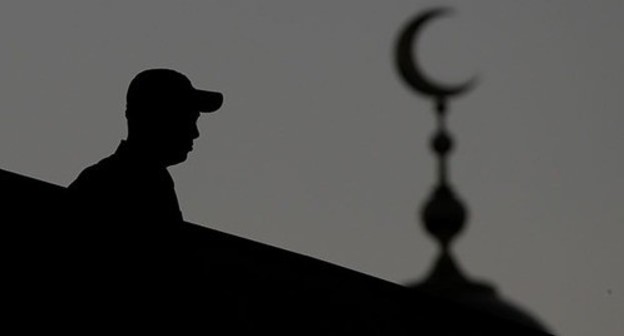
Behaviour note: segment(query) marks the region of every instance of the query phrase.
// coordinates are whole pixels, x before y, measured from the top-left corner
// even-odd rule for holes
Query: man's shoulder
[[[89,189],[97,187],[104,187],[109,186],[120,178],[123,173],[123,170],[119,161],[115,159],[114,155],[111,155],[84,169],[72,183],[67,188],[71,191],[76,191],[87,188]]]
[[[86,191],[110,191],[129,192],[133,190],[143,190],[143,194],[157,187],[162,187],[162,172],[155,168],[123,155],[117,152],[84,169],[68,187],[69,190],[77,192]]]

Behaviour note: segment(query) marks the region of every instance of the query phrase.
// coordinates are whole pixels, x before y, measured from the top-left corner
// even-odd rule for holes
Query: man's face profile
[[[189,152],[193,149],[193,140],[199,137],[197,122],[201,112],[213,112],[220,108],[223,102],[223,97],[221,93],[195,89],[187,77],[173,70],[167,69],[150,69],[139,73],[131,82],[127,93],[126,116],[128,120],[130,142],[137,144],[145,150],[162,165],[168,166],[177,164],[186,160]]]
[[[197,122],[200,116],[199,111],[187,107],[173,108],[168,111],[162,111],[158,124],[155,125],[155,131],[153,135],[154,150],[163,164],[167,166],[178,164],[186,160],[189,152],[193,150],[193,141],[199,137],[199,131],[197,126]]]

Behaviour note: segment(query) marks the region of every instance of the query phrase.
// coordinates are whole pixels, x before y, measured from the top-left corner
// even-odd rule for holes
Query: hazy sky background
[[[503,296],[531,310],[559,335],[621,335],[624,331],[624,245],[624,142],[622,100],[624,96],[624,2],[620,0],[320,1],[222,1],[3,1],[0,6],[0,167],[65,186],[85,167],[112,153],[126,133],[124,114],[126,85],[137,72],[150,67],[171,67],[189,75],[196,87],[223,91],[226,99],[223,110],[200,118],[200,133],[189,161],[171,169],[186,220],[309,255],[399,283],[411,282],[425,275],[436,252],[415,215],[434,183],[434,162],[427,145],[435,125],[430,103],[414,95],[398,78],[392,60],[394,40],[401,26],[419,10],[443,4],[456,9],[456,15],[432,23],[422,40],[420,53],[429,74],[444,81],[460,81],[476,73],[482,79],[474,92],[451,104],[450,127],[459,143],[452,161],[452,180],[472,213],[466,232],[455,248],[468,275],[495,282]]]

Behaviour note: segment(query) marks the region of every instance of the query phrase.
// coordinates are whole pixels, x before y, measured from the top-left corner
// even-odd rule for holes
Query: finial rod
[[[448,104],[450,99],[457,97],[469,91],[474,85],[476,81],[474,78],[458,85],[444,85],[431,79],[425,75],[420,66],[413,47],[414,42],[419,36],[424,27],[433,19],[450,14],[451,10],[447,8],[434,8],[421,13],[408,23],[402,31],[397,42],[396,55],[395,61],[399,72],[407,84],[419,94],[433,100],[437,123],[437,130],[431,140],[431,147],[436,157],[437,165],[437,183],[431,196],[423,208],[422,215],[427,231],[435,237],[441,245],[444,251],[448,249],[450,243],[463,227],[466,217],[466,210],[462,203],[456,196],[450,185],[449,168],[449,155],[453,148],[453,140],[446,126],[446,118],[448,114]]]

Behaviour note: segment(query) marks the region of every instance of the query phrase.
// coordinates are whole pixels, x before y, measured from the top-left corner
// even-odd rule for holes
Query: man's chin
[[[166,162],[166,165],[169,166],[175,165],[183,162],[187,160],[188,156],[188,151],[184,151],[186,152],[180,152],[170,156]]]

